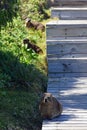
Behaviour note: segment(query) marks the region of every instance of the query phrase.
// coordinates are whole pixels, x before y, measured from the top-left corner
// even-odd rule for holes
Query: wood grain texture
[[[65,55],[82,54],[81,57],[84,55],[84,57],[87,56],[87,41],[47,41],[47,53],[48,57],[51,57],[52,55],[52,57],[56,55],[59,57],[61,57]],[[74,57],[73,55],[72,57]]]
[[[64,40],[68,39],[72,39],[71,40],[75,39],[73,40],[78,39],[86,39],[87,37],[87,21],[85,20],[80,20],[82,21],[76,20],[58,20],[60,21],[55,21],[51,23],[51,22],[46,25],[46,29],[47,27],[46,32],[47,36],[46,39],[49,40],[61,40],[66,39]]]
[[[73,7],[71,6],[75,7],[76,6],[77,7],[82,6],[86,6],[87,4],[87,0],[50,0],[51,2],[51,6],[61,6],[61,7],[66,6],[70,6]]]
[[[48,77],[47,92],[50,92],[56,99],[60,101],[63,106],[63,112],[61,116],[52,120],[44,120],[42,126],[42,130],[87,130],[87,20],[80,20],[83,19],[87,19],[87,0],[54,0],[51,2],[55,5],[61,6],[62,8],[55,9],[53,13],[53,17],[57,15],[61,20],[52,21],[46,24],[46,35],[47,51],[48,71]],[[67,20],[63,20],[64,19],[68,19]],[[68,8],[65,7],[67,6]]]
[[[51,17],[53,18],[54,17],[58,17],[60,19],[67,20],[71,20],[69,19],[74,20],[78,19],[81,20],[85,19],[83,20],[87,19],[87,8],[86,7],[82,8],[84,7],[80,8],[82,7],[78,8],[71,8],[67,7],[65,8],[51,8]]]
[[[58,78],[63,77],[72,77],[70,78],[75,77],[87,77],[87,73],[56,73],[52,72],[54,73],[50,72],[48,74],[48,78],[56,78],[60,77]]]
[[[67,59],[58,59],[52,58],[54,59],[48,59],[48,74],[49,72],[54,73],[77,73],[75,72],[80,73],[84,73],[82,72],[87,73],[87,59],[73,59],[75,58]]]

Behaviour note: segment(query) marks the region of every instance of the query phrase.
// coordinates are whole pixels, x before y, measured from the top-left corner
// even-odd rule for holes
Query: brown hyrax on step
[[[54,97],[53,97],[51,93],[44,93],[40,103],[39,108],[41,115],[43,119],[51,119],[61,115],[63,108],[62,110],[62,106],[59,101],[56,101],[58,100]]]

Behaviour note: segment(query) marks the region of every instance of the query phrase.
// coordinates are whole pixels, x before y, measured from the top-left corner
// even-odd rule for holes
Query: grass
[[[14,0],[11,6],[9,2],[5,3],[3,0],[2,1],[2,7],[6,7],[5,6],[6,3],[8,6],[8,8],[4,8],[4,12],[3,13],[3,8],[1,8],[2,17],[2,21],[0,23],[0,76],[0,130],[41,130],[42,123],[42,119],[39,112],[39,106],[40,96],[45,90],[46,92],[47,82],[47,71],[46,50],[46,36],[45,32],[38,31],[30,29],[25,28],[24,18],[29,17],[34,20],[42,22],[44,25],[50,20],[44,20],[45,18],[49,18],[49,10],[47,9],[45,0],[40,0],[42,1],[36,0],[37,1],[31,0],[32,1],[22,0],[18,1]],[[32,50],[27,48],[23,43],[23,39],[24,39],[27,38],[33,43],[37,45],[43,50],[43,54],[39,55],[37,54]],[[11,17],[10,15],[10,11],[8,14],[8,9],[11,10],[16,9],[15,11],[16,15],[15,15],[11,13]],[[33,15],[31,14],[35,12],[38,15]],[[4,18],[8,19],[5,22]],[[43,8],[40,7],[44,4]],[[17,13],[19,7],[20,11],[18,12]],[[10,6],[13,8],[9,8]]]
[[[38,103],[39,99],[37,94],[35,93],[31,93],[24,91],[20,90],[16,90],[12,91],[14,90],[2,89],[4,90],[0,91],[0,107],[1,105],[0,110],[0,129],[4,129],[5,130],[9,129],[9,130],[13,128],[13,129],[24,130],[30,129],[31,130],[37,129],[37,125],[38,126],[38,130],[40,129],[41,125],[41,121],[40,116],[38,110]],[[3,105],[2,103],[3,101]]]
[[[13,19],[13,24],[9,25],[9,22],[8,25],[4,28],[2,27],[0,38],[0,89],[0,130],[12,130],[10,129],[19,130],[39,130],[41,129],[42,121],[38,108],[40,99],[40,95],[46,90],[47,76],[46,77],[47,72],[46,59],[46,49],[45,36],[45,32],[43,32],[43,34],[39,31],[28,30],[24,25],[24,21],[23,20],[22,22],[20,17]],[[43,49],[43,54],[41,55],[36,54],[36,53],[31,50],[27,50],[27,49],[23,44],[23,39],[25,38],[29,38],[31,42],[39,46]]]

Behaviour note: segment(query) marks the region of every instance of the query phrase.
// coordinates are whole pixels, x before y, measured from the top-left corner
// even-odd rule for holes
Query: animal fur
[[[56,117],[61,115],[63,108],[62,110],[62,106],[59,101],[56,101],[58,100],[54,97],[53,97],[51,93],[44,93],[40,103],[39,108],[41,115],[43,119],[52,119]]]
[[[29,38],[28,40],[27,38],[22,41],[24,42],[22,43],[27,44],[27,49],[31,49],[30,48],[35,51],[35,52],[39,54],[43,53],[42,49],[36,45],[32,43],[30,43]]]
[[[42,24],[38,22],[31,21],[31,19],[27,18],[25,22],[26,27],[29,28],[34,28],[35,30],[39,30],[44,31],[45,30],[45,26]]]

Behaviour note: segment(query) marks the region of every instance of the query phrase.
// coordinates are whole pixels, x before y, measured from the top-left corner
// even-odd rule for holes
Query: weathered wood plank
[[[67,41],[69,42],[65,41],[66,42],[58,41],[47,41],[47,53],[48,57],[52,55],[59,55],[59,57],[63,55],[63,56],[69,54],[85,54],[83,55],[87,57],[87,40],[86,42],[82,41],[84,42],[76,41],[72,42],[74,41]]]
[[[51,127],[50,125],[49,129],[46,125],[46,127],[43,127],[42,130],[87,130],[87,126],[86,128],[85,126],[81,128],[81,127],[76,128],[78,127],[61,127],[63,128],[55,127]]]
[[[82,126],[80,127],[87,126],[87,125],[86,121],[85,123],[78,122],[80,123],[74,123],[70,122],[72,123],[63,123],[65,124],[62,123],[63,126],[69,126],[67,127],[74,125],[76,126],[74,127]],[[48,126],[52,125],[53,127],[57,125],[60,126],[61,126],[60,122],[59,124],[56,123],[58,122],[54,123],[48,124]]]
[[[61,58],[63,59],[55,58],[51,59],[53,58],[48,58],[48,73],[51,73],[49,72],[54,73],[87,73],[87,59],[74,59],[74,57],[72,61],[72,58],[70,59],[67,58],[65,59]]]
[[[72,121],[72,119],[75,119],[75,117],[74,116],[71,116],[71,117],[69,115],[68,116],[66,115],[66,117],[69,117],[64,119],[64,120],[60,120],[60,116],[59,119],[53,120],[53,121],[45,121],[43,122],[43,129],[42,130],[46,129],[46,130],[49,130],[50,129],[50,130],[62,130],[62,128],[65,130],[66,130],[65,128],[67,128],[67,130],[74,130],[74,128],[76,128],[75,130],[79,130],[80,127],[80,130],[85,130],[84,128],[87,128],[87,124],[86,121],[82,121],[82,122],[80,121],[75,122],[76,120],[75,121],[74,120]],[[71,121],[68,122],[68,118],[70,118],[71,119]],[[63,116],[62,116],[63,117]],[[84,118],[84,117],[83,118]],[[85,118],[86,119],[86,118]],[[63,125],[62,125],[63,124]],[[63,127],[62,127],[63,126]],[[73,129],[72,129],[73,128]]]
[[[85,76],[84,79],[81,77],[80,78],[78,81],[77,78],[73,77],[71,78],[67,77],[63,78],[64,77],[60,78],[50,78],[48,81],[48,88],[46,89],[53,90],[61,91],[59,90],[63,91],[67,90],[65,91],[70,90],[72,91],[72,89],[77,89],[77,91],[80,90],[84,91],[82,90],[87,89],[87,80]]]
[[[51,8],[51,17],[56,17],[60,19],[67,20],[74,20],[79,19],[77,20],[82,20],[85,19],[83,20],[87,19],[87,8],[81,8],[83,7],[77,8],[79,7],[75,8],[71,8],[68,7],[64,8]]]
[[[73,43],[71,44],[77,43],[75,44],[82,43],[87,43],[87,38],[85,39],[80,39],[74,40],[76,39],[70,40],[67,39],[65,40],[60,39],[62,40],[46,40],[46,43],[49,45],[53,44],[51,45],[55,44],[56,45],[60,43],[61,44],[66,44],[66,43],[68,44]]]
[[[54,61],[58,61],[59,59],[63,60],[62,59],[68,60],[66,59],[71,60],[87,60],[87,55],[86,57],[87,54],[83,53],[84,54],[72,53],[74,54],[70,53],[72,54],[66,53],[67,54],[63,54],[61,55],[62,54],[56,55],[58,54],[48,55],[47,59],[49,62],[53,60]]]
[[[87,118],[87,114],[87,112],[83,111],[84,112],[76,111],[70,111],[72,112],[69,111],[68,113],[69,115],[73,113],[73,117],[74,115],[77,116],[83,116]],[[86,120],[86,121],[80,119],[82,118],[77,118],[81,120],[77,120],[75,121],[69,120],[68,123],[70,122],[73,123],[77,123],[81,121],[84,123],[87,123],[87,119]],[[67,112],[63,112],[62,116],[63,114],[67,114]]]
[[[50,6],[72,6],[70,7],[74,6],[78,6],[76,7],[81,6],[86,6],[87,4],[87,0],[47,0],[50,2]]]
[[[58,73],[54,72],[56,73],[52,72],[54,73],[50,72],[48,74],[48,78],[56,78],[60,77],[58,78],[63,77],[72,77],[70,78],[75,77],[87,77],[87,73]]]
[[[51,90],[56,90],[55,94],[56,93],[57,93],[56,96],[57,94],[56,99],[57,97],[59,101],[59,98],[62,102],[63,106],[67,104],[67,106],[70,106],[71,104],[71,108],[73,104],[74,105],[76,106],[76,104],[79,106],[84,105],[84,108],[87,108],[87,79],[86,77],[82,78],[84,77],[77,78],[73,77],[71,78],[65,77],[67,78],[52,78],[48,80],[48,87],[47,91],[49,92]],[[68,109],[67,112],[70,111],[72,111],[72,109]],[[87,109],[83,110],[81,110],[87,112]]]
[[[71,127],[66,127],[68,128],[65,127],[61,128],[57,127],[59,128],[53,127],[55,128],[50,127],[50,128],[45,127],[41,129],[44,130],[87,130],[87,127],[82,127],[84,128],[78,127],[79,128],[75,127],[74,129]]]
[[[59,40],[63,39],[61,40],[66,39],[75,39],[73,40],[78,39],[86,39],[87,37],[87,21],[85,20],[79,20],[81,21],[77,20],[58,20],[60,21],[51,22],[46,25],[47,29],[46,28],[47,40]]]
[[[73,77],[71,78],[67,77],[64,77],[60,78],[50,78],[49,77],[48,82],[58,82],[58,81],[62,83],[67,81],[66,80],[68,81],[66,82],[75,82],[79,84],[80,82],[80,84],[83,83],[87,83],[87,77],[78,77],[80,78]]]
[[[70,26],[73,26],[74,25],[78,27],[84,25],[82,26],[87,26],[87,20],[56,20],[54,21],[55,20],[48,22],[46,25],[50,26],[55,25],[53,26],[57,25],[61,27],[62,26],[68,26],[66,25]]]
[[[65,60],[69,59],[73,59],[71,60],[76,59],[86,59],[87,57],[87,53],[80,54],[76,53],[67,53],[67,52],[64,54],[58,54],[48,55],[48,59],[53,59],[57,60],[61,58],[62,59],[67,59]]]

